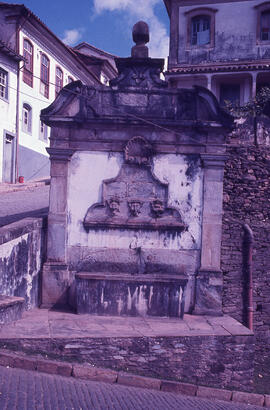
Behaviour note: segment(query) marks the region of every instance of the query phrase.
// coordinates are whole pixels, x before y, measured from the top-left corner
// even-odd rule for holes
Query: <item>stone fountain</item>
[[[115,59],[119,75],[106,86],[85,86],[79,80],[64,87],[51,106],[41,111],[41,119],[52,128],[49,152],[51,163],[51,185],[48,230],[47,259],[43,269],[42,288],[42,306],[47,307],[70,304],[80,313],[118,315],[183,317],[184,312],[222,316],[222,276],[220,265],[223,177],[225,154],[225,137],[232,123],[231,117],[222,110],[213,94],[204,88],[182,89],[170,89],[161,76],[165,60],[148,57],[149,30],[146,23],[138,22],[133,29],[134,46],[131,57]]]

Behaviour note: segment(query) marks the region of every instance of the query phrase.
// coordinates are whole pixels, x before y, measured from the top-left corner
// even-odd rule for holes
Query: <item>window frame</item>
[[[45,98],[49,99],[49,95],[50,75],[50,60],[46,54],[45,53],[41,53],[40,58],[40,92]],[[42,62],[42,57],[44,57],[46,58],[48,62],[47,71],[47,81],[44,79],[42,67],[45,66]],[[44,94],[42,91],[42,85],[44,85]]]
[[[23,69],[23,82],[29,86],[33,88],[33,81],[34,63],[34,48],[33,44],[29,39],[25,37],[23,40],[23,54],[24,58],[26,58],[25,53],[26,48],[25,47],[25,43],[27,43],[31,46],[32,50],[32,52],[30,62],[30,68],[29,70],[26,66],[26,64],[24,64]],[[28,50],[27,53],[29,54]]]
[[[186,41],[186,49],[203,48],[214,48],[215,42],[215,15],[218,10],[216,9],[211,8],[207,7],[198,7],[200,8],[193,9],[186,12],[185,13],[187,26]],[[201,17],[199,16],[205,16],[209,17],[210,21],[210,42],[206,44],[201,45],[195,44],[193,45],[191,40],[192,34],[192,20],[197,17]]]
[[[9,99],[9,92],[8,88],[9,84],[9,75],[8,71],[7,71],[1,67],[0,68],[0,73],[2,73],[4,78],[5,78],[5,84],[0,83],[0,87],[3,87],[4,91],[4,95],[2,96],[0,91],[0,98],[5,101],[8,101]]]
[[[31,135],[32,133],[32,118],[33,116],[32,111],[32,107],[27,103],[23,103],[22,108],[22,130],[23,132]],[[25,118],[25,112],[29,113],[28,114],[28,120],[26,124],[24,120]]]
[[[40,119],[39,128],[39,139],[44,142],[47,143],[48,141],[48,126],[41,120]],[[44,127],[43,130],[44,130],[42,133],[42,126]]]
[[[270,43],[270,39],[268,40],[262,40],[261,37],[261,20],[262,14],[268,11],[270,14],[270,2],[264,2],[264,3],[254,6],[254,7],[257,11],[257,30],[256,34],[257,40],[257,44],[265,45],[269,45]],[[270,31],[270,26],[269,29]]]
[[[64,83],[64,73],[60,66],[56,66],[55,71],[55,97],[57,97],[57,96],[60,92],[63,87]],[[57,70],[59,70],[61,72],[62,76],[61,79],[57,74]],[[60,82],[58,81],[60,80]],[[59,82],[59,85],[58,83]]]

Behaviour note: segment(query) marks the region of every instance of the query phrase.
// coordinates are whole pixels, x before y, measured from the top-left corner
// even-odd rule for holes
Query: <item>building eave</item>
[[[194,74],[205,73],[228,72],[238,72],[247,71],[270,70],[270,60],[264,61],[258,60],[256,61],[244,61],[232,63],[214,63],[210,64],[190,65],[186,65],[184,64],[180,66],[176,66],[171,68],[165,73],[166,75],[183,74]]]
[[[20,55],[10,48],[6,43],[1,40],[0,41],[0,51],[17,62],[24,60],[24,57]]]

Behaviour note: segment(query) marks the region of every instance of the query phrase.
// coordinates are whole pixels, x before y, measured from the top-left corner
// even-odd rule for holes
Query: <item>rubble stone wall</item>
[[[248,223],[254,234],[253,269],[253,286],[254,328],[256,339],[256,356],[257,376],[259,384],[263,384],[264,380],[270,382],[269,368],[270,362],[269,356],[270,336],[270,192],[269,188],[270,182],[270,145],[266,126],[264,134],[261,132],[263,127],[260,122],[259,127],[259,146],[254,146],[254,137],[249,127],[245,131],[245,127],[241,127],[229,138],[227,150],[228,158],[225,169],[224,182],[222,261],[222,269],[224,276],[223,311],[247,326],[247,280],[244,265],[243,253],[244,249],[242,223]]]
[[[87,363],[94,367],[99,367],[132,373],[143,376],[184,382],[212,387],[222,388],[252,392],[253,383],[254,335],[238,336],[194,336],[186,337],[175,336],[169,337],[123,337],[97,338],[76,338],[47,340],[43,339],[31,339],[30,343],[23,339],[2,339],[0,345],[5,345],[10,349],[33,354],[43,351],[47,357],[59,360],[63,359],[67,361]]]
[[[42,219],[27,218],[1,228],[0,231],[0,294],[8,296],[17,296],[25,298],[25,308],[30,309],[39,305],[40,281],[40,274],[42,261],[44,258],[44,253],[45,247],[43,221]]]

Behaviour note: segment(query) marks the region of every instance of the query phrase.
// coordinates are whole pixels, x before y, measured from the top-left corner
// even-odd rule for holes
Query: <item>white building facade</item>
[[[17,118],[17,86],[19,62],[21,61],[21,57],[10,49],[5,43],[0,40],[0,136],[1,134],[0,143],[0,181],[7,182],[15,182],[17,138],[16,140]]]
[[[73,50],[65,45],[28,9],[22,5],[13,5],[5,3],[0,3],[0,38],[16,55],[21,56],[21,63],[16,61],[5,67],[5,59],[10,58],[1,53],[0,65],[3,75],[0,71],[0,81],[5,81],[1,78],[8,72],[7,95],[0,96],[0,114],[1,120],[0,133],[0,182],[16,182],[20,176],[27,180],[36,179],[49,176],[49,159],[46,149],[49,145],[50,129],[40,121],[40,110],[48,106],[56,97],[62,87],[75,80],[80,80],[86,85],[100,84],[99,78],[79,58]],[[8,158],[11,158],[11,154],[7,154],[7,132],[15,147],[11,147],[13,161],[11,165],[7,164]],[[7,176],[11,173],[11,177]]]
[[[222,105],[226,100],[243,104],[253,98],[261,87],[270,84],[270,2],[263,2],[259,0],[223,0],[219,1],[203,0],[164,0],[169,14],[171,23],[170,42],[170,52],[167,79],[173,87],[191,87],[196,84],[206,87],[214,93]]]

